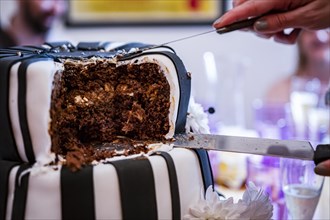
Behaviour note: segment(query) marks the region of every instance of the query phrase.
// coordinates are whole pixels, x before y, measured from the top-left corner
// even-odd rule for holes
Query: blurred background
[[[330,69],[330,38],[329,29],[315,32],[303,32],[297,45],[283,45],[268,39],[262,39],[249,32],[237,31],[222,35],[211,33],[170,44],[186,66],[187,71],[192,72],[192,93],[196,102],[201,104],[208,115],[211,132],[220,134],[272,138],[309,140],[314,144],[329,143],[329,107],[325,103],[325,94],[329,87]],[[99,0],[0,0],[0,47],[19,45],[39,45],[46,41],[69,41],[73,43],[94,41],[141,42],[151,44],[158,44],[212,30],[212,23],[230,8],[233,1],[215,0]],[[253,181],[264,188],[270,194],[275,205],[274,219],[283,219],[287,217],[281,188],[280,163],[279,159],[274,158],[210,152],[215,180],[221,192],[228,192],[228,196],[240,195],[246,181]],[[327,178],[315,219],[330,219],[328,206],[330,194],[329,189],[329,178]]]
[[[240,123],[240,125],[250,129],[253,125],[252,103],[256,99],[263,97],[268,87],[276,80],[292,73],[296,65],[297,55],[296,46],[281,45],[270,40],[261,39],[253,34],[238,31],[223,35],[212,33],[170,44],[184,62],[186,69],[193,74],[192,93],[196,101],[203,104],[204,108],[214,107],[216,111],[211,117],[212,126],[220,120],[228,124]],[[213,21],[218,17],[214,15],[206,21],[188,20],[186,26],[179,18],[177,26],[172,19],[170,26],[165,24],[169,22],[152,25],[142,25],[153,20],[148,18],[143,22],[136,22],[132,25],[113,23],[109,19],[101,17],[97,23],[104,21],[105,25],[94,25],[85,21],[81,18],[86,26],[80,24],[79,18],[86,15],[79,16],[79,11],[76,21],[71,21],[70,26],[66,25],[67,19],[66,15],[73,12],[72,7],[81,1],[51,0],[44,0],[44,5],[40,6],[46,15],[40,16],[39,21],[44,19],[50,30],[42,40],[51,41],[69,41],[75,44],[82,41],[96,41],[143,42],[153,44],[158,44],[199,33],[211,30]],[[18,10],[19,2],[32,2],[41,0],[0,0],[0,6],[1,26],[3,31],[10,27],[19,30],[15,31],[24,36],[23,28],[18,24],[10,23],[14,16],[21,16],[25,13]],[[63,16],[53,20],[63,9],[53,9],[52,2],[63,1],[66,8]],[[231,6],[231,1],[215,1],[210,2],[221,2],[217,4],[219,15],[227,10],[226,6]],[[205,62],[212,62],[216,62],[216,78],[212,78],[211,72],[206,69]],[[233,114],[239,114],[241,118],[237,122]],[[171,1],[172,2],[190,2],[190,0]],[[112,3],[108,1],[100,1],[106,5]],[[128,4],[139,1],[127,0]],[[22,40],[22,44],[32,44]],[[236,77],[239,82],[233,82]],[[237,104],[239,109],[233,109]],[[28,20],[23,18],[26,24]],[[23,4],[24,8],[29,7]],[[194,0],[192,2],[202,2]]]

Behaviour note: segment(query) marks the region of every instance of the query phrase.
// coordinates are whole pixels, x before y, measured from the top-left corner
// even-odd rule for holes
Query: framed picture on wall
[[[154,25],[199,24],[210,24],[224,13],[225,3],[227,1],[221,0],[82,0],[69,0],[69,10],[67,15],[66,22],[69,26],[82,26],[87,25],[89,26],[100,25]]]

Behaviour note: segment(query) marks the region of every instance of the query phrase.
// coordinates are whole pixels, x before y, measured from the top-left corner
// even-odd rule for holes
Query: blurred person
[[[0,48],[8,47],[18,45],[38,45],[43,44],[46,40],[51,29],[54,23],[58,19],[63,15],[66,10],[67,6],[66,0],[16,0],[17,5],[17,9],[11,18],[9,25],[2,29],[0,27]]]
[[[231,23],[251,17],[262,16],[254,24],[253,30],[260,36],[266,38],[274,37],[274,41],[291,44],[295,43],[299,34],[301,29],[310,30],[321,30],[330,27],[330,0],[266,0],[268,1],[260,0],[234,0],[233,3],[234,8],[214,22],[213,26],[216,28],[220,28]],[[294,28],[289,34],[283,31],[288,28]]]
[[[253,30],[260,36],[266,38],[274,37],[274,40],[278,42],[291,44],[296,42],[299,35],[302,29],[307,30],[319,30],[330,27],[330,0],[288,0],[284,1],[272,0],[263,1],[259,0],[234,0],[233,3],[234,8],[218,19],[213,24],[214,28],[220,28],[231,23],[251,17],[262,16],[259,20],[254,23]],[[317,174],[330,176],[330,159],[317,165],[315,171]],[[284,31],[288,28],[294,28],[289,34]],[[264,15],[268,13],[270,15]]]
[[[313,92],[319,96],[318,105],[321,106],[325,106],[325,97],[330,85],[330,32],[323,30],[313,31],[303,30],[297,40],[298,48],[298,64],[296,69],[293,74],[285,77],[274,83],[267,92],[265,98],[266,103],[283,105],[290,102],[290,94],[297,89],[295,83],[298,81],[307,87],[308,83],[315,82],[315,78],[317,81],[317,88],[309,88],[314,90],[307,92]],[[316,167],[315,171],[319,174],[330,176],[330,160],[328,160]]]
[[[302,29],[307,30],[320,30],[330,27],[330,0],[287,0],[283,1],[275,0],[269,0],[265,1],[259,0],[234,0],[233,3],[234,8],[218,19],[213,24],[214,28],[220,28],[231,23],[251,17],[262,16],[259,20],[254,23],[253,29],[260,37],[267,38],[273,37],[275,41],[283,43],[291,44],[295,43]],[[330,159],[319,164],[314,170],[317,174],[330,176]],[[294,28],[289,34],[284,31],[288,28]]]
[[[294,82],[298,80],[301,82],[306,83],[310,82],[316,78],[320,84],[319,85],[318,91],[311,91],[319,94],[316,94],[320,97],[324,97],[324,96],[329,85],[330,77],[330,32],[324,30],[314,31],[303,30],[297,41],[298,47],[298,64],[296,69],[294,73],[278,81],[273,84],[266,94],[266,102],[271,103],[283,104],[290,102],[290,96],[291,92],[295,90]],[[324,102],[323,98],[319,101]],[[324,103],[320,103],[321,105]]]

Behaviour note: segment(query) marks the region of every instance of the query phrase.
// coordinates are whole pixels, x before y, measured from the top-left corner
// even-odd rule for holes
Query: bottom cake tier
[[[205,191],[208,186],[213,185],[213,179],[207,152],[203,150],[194,151],[180,148],[175,148],[169,152],[156,152],[152,156],[118,160],[92,166],[87,166],[76,172],[71,172],[67,167],[61,166],[54,168],[41,169],[35,172],[29,164],[21,164],[5,161],[0,161],[0,219],[134,219],[180,219],[189,212],[189,208],[200,199],[201,192]]]

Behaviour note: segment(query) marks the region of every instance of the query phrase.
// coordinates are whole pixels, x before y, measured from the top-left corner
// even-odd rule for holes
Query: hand
[[[330,176],[330,159],[329,159],[325,161],[321,163],[320,163],[316,166],[314,171],[316,172],[314,173],[325,176]]]
[[[246,19],[249,17],[261,16],[265,14],[270,14],[264,16],[255,22],[253,30],[260,36],[267,38],[274,37],[274,40],[278,42],[291,44],[295,43],[301,29],[314,30],[324,29],[330,26],[330,19],[329,15],[330,7],[330,0],[233,0],[234,8],[228,12],[212,24],[216,28],[220,28],[224,26],[240,20]],[[293,28],[292,33],[285,33],[283,29]]]

